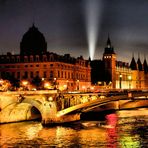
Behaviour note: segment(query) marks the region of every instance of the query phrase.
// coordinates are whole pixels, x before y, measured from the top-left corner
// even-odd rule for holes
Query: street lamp
[[[119,77],[119,87],[121,90],[122,86],[122,74],[120,74]]]
[[[24,80],[22,81],[22,85],[25,91],[26,90],[28,89],[28,84],[30,83],[26,80]]]
[[[82,86],[83,91],[85,92],[86,87],[84,86]]]
[[[131,79],[132,79],[131,75],[128,76],[129,84],[129,89],[131,89]]]
[[[50,83],[49,82],[45,82],[44,84],[44,88],[47,89],[49,89],[50,85]]]
[[[79,80],[77,80],[77,90],[79,90]]]

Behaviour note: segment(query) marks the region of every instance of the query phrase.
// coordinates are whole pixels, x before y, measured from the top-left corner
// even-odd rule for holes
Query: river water
[[[19,148],[48,148],[63,148],[67,147],[72,148],[144,148],[148,147],[148,116],[145,114],[147,110],[141,110],[137,111],[121,111],[115,114],[115,113],[110,114],[106,115],[105,121],[81,121],[73,123],[69,123],[68,125],[63,125],[51,127],[43,127],[39,121],[20,122],[18,123],[2,124],[0,127],[0,147],[5,148],[9,147],[10,148],[14,148],[12,147]]]

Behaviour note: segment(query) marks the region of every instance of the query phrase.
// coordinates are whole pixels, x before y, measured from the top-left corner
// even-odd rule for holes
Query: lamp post
[[[129,84],[129,89],[131,89],[131,79],[132,79],[131,75],[128,76]]]
[[[66,81],[67,85],[67,93],[69,89],[69,80]]]
[[[77,90],[79,90],[79,80],[77,80]]]
[[[54,89],[57,89],[56,80],[58,79],[54,78]]]
[[[119,88],[122,89],[122,74],[120,74],[119,77]]]

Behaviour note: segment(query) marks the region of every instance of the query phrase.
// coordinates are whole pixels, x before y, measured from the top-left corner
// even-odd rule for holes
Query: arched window
[[[16,58],[16,62],[20,62],[20,56],[17,56]]]
[[[30,58],[30,62],[33,62],[33,56],[31,54]]]
[[[53,71],[50,71],[50,78],[53,78]]]
[[[54,59],[53,55],[50,55],[49,57],[49,61],[54,61]]]
[[[10,58],[9,57],[6,58],[8,63],[9,61],[10,63]]]
[[[47,56],[45,55],[43,55],[43,61],[47,61]]]
[[[26,56],[24,56],[24,62],[28,62],[28,57]]]
[[[39,59],[39,55],[36,55],[36,60],[38,63]]]
[[[13,55],[11,58],[11,62],[15,62],[15,59]]]

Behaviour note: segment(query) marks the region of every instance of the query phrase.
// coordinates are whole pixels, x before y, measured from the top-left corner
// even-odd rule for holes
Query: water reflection
[[[148,132],[147,133],[148,128],[147,123],[147,116],[129,117],[124,117],[120,118],[115,114],[111,114],[106,116],[106,120],[101,125],[99,121],[85,121],[78,122],[74,124],[70,124],[67,126],[44,127],[38,121],[16,123],[6,124],[1,125],[0,129],[1,133],[0,141],[1,141],[0,145],[2,148],[9,147],[27,147],[33,147],[37,148],[48,147],[62,147],[60,148],[68,147],[72,147],[79,148],[77,147],[86,148],[94,148],[98,147],[103,148],[109,147],[107,148],[126,148],[135,147],[133,148],[145,147],[147,146]]]
[[[147,140],[148,138],[148,117],[146,116],[139,116],[137,117],[132,117],[128,118],[126,117],[121,119],[120,121],[122,121],[123,125],[122,123],[119,130],[120,136],[120,140],[121,146],[125,148],[128,147],[132,147],[136,148],[143,147],[143,148],[147,146],[148,144]],[[125,124],[124,122],[125,120]]]
[[[110,114],[106,116],[107,128],[106,133],[107,131],[107,147],[110,148],[117,148],[118,146],[118,136],[117,132],[118,134],[117,129],[118,131],[117,126],[118,116],[115,114]]]

